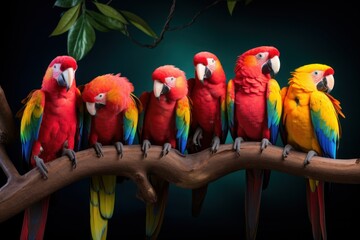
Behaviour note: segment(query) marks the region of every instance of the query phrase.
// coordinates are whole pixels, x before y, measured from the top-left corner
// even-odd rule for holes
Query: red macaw
[[[190,121],[190,104],[187,96],[188,90],[186,77],[184,72],[175,66],[169,65],[159,66],[152,74],[153,84],[153,92],[143,92],[140,97],[143,108],[140,114],[139,125],[139,131],[140,141],[145,158],[148,150],[151,146],[151,144],[164,146],[161,155],[163,158],[172,148],[176,149],[182,153],[184,153],[186,149],[188,137]],[[149,177],[157,195],[157,203],[146,203],[146,235],[147,239],[157,239],[159,234],[164,217],[165,209],[168,197],[168,193],[169,183],[165,180],[151,173]]]
[[[87,111],[91,116],[89,127],[90,129],[88,142],[90,146],[94,147],[98,157],[103,156],[102,149],[102,145],[114,144],[120,157],[122,157],[123,145],[128,145],[132,144],[136,133],[138,118],[138,107],[139,101],[133,94],[134,88],[132,83],[125,77],[121,77],[120,74],[105,74],[95,78],[85,85],[82,94],[83,100],[86,104]],[[114,209],[117,175],[103,175],[101,176],[92,176],[90,190],[90,223],[92,239],[106,239],[108,227],[108,220],[112,217]]]
[[[82,104],[80,92],[76,86],[75,75],[77,68],[77,63],[75,59],[69,56],[58,56],[52,60],[47,69],[43,78],[41,89],[34,90],[23,100],[24,106],[16,115],[21,118],[20,135],[23,156],[31,169],[37,167],[43,178],[48,179],[48,174],[46,163],[51,161],[63,155],[68,155],[74,168],[76,167],[76,160],[74,148],[80,140],[82,121],[80,111]],[[22,229],[20,239],[43,239],[47,218],[50,196],[48,196],[25,210]]]
[[[191,138],[188,145],[188,153],[194,153],[209,148],[212,153],[216,152],[220,144],[224,144],[225,143],[228,131],[228,126],[226,108],[226,76],[220,61],[213,53],[203,51],[196,54],[193,59],[195,70],[195,78],[188,79],[189,92],[189,96],[192,102],[191,112],[192,116],[190,127],[190,134]],[[197,189],[193,189],[192,196],[192,216],[199,216],[207,190],[207,185]]]
[[[341,134],[341,128],[338,115],[345,117],[341,111],[340,102],[335,99],[329,94],[334,86],[334,70],[329,66],[322,64],[308,64],[296,69],[289,80],[289,86],[282,88],[281,92],[283,100],[283,109],[282,122],[284,127],[281,133],[285,145],[283,155],[285,159],[292,147],[299,151],[308,152],[303,165],[309,164],[311,158],[315,155],[332,158],[336,158],[336,152],[338,148]],[[309,178],[306,184],[307,205],[308,209],[309,217],[312,227],[313,239],[327,239],[325,215],[324,194],[324,182]]]
[[[249,50],[239,56],[236,63],[235,70],[235,77],[228,82],[227,97],[227,102],[229,126],[231,135],[234,140],[233,148],[240,155],[240,144],[244,141],[261,141],[261,152],[269,144],[276,144],[282,108],[282,104],[279,85],[275,79],[272,79],[272,75],[276,74],[280,68],[279,52],[277,48],[270,46],[261,46]],[[245,208],[246,228],[246,233],[247,239],[254,239],[256,238],[262,190],[268,186],[270,175],[270,170],[254,169],[246,169],[246,176]]]

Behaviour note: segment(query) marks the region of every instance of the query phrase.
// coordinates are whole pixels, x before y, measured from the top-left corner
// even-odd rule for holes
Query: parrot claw
[[[151,146],[151,144],[149,140],[144,140],[142,146],[142,151],[144,152],[144,156],[146,159],[147,155],[147,152],[148,150]]]
[[[102,144],[98,142],[97,141],[94,145],[94,147],[97,157],[99,157],[99,158],[103,156],[104,156],[102,150]]]
[[[261,142],[260,152],[261,151],[262,152],[266,147],[267,149],[267,146],[271,145],[271,143],[267,138],[263,138]]]
[[[38,156],[34,156],[34,159],[36,163],[36,165],[38,168],[41,174],[44,179],[48,179],[48,170],[43,160],[44,159],[39,158]]]
[[[203,132],[202,128],[198,127],[195,132],[193,138],[193,143],[197,146],[201,147],[201,143],[200,142],[203,137],[202,132]]]
[[[75,169],[77,165],[76,157],[75,152],[74,150],[66,148],[63,148],[62,155],[62,156],[66,156],[64,155],[68,156],[70,161],[71,161],[73,169]]]
[[[317,156],[317,153],[315,151],[311,150],[307,153],[307,155],[304,161],[304,166],[308,165],[309,164],[311,159],[313,158],[311,157]]]
[[[121,159],[123,156],[123,144],[120,142],[115,142],[115,145],[114,143],[117,152]]]
[[[161,157],[163,157],[169,153],[171,149],[171,144],[169,143],[165,143],[163,147],[163,149],[161,153]]]
[[[233,147],[233,148],[236,152],[239,157],[240,155],[240,148],[241,142],[245,142],[244,141],[242,137],[237,137],[234,142]]]
[[[283,150],[283,155],[282,153],[283,159],[287,158],[288,155],[291,149],[293,149],[293,148],[290,144],[286,144]]]
[[[212,141],[211,148],[211,153],[216,153],[220,145],[220,138],[216,136],[215,136]]]

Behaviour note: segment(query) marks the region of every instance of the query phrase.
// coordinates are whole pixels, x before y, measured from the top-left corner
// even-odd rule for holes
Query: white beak
[[[153,91],[156,98],[159,98],[161,94],[164,84],[157,80],[154,80]]]
[[[206,66],[200,63],[196,65],[195,70],[196,68],[196,73],[199,80],[202,81],[204,80],[205,74]]]
[[[88,111],[90,115],[94,116],[96,113],[95,103],[86,102],[86,106],[87,110]]]

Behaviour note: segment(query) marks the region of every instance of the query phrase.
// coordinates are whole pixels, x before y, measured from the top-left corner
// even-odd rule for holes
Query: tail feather
[[[192,190],[192,216],[195,217],[199,216],[201,211],[204,200],[205,199],[208,187],[208,185],[206,185],[199,188],[195,189]]]
[[[44,234],[47,220],[47,216],[49,205],[50,196],[48,196],[43,199],[29,207],[30,208],[25,209],[22,228],[21,233],[20,240],[28,240],[43,239]]]
[[[263,179],[264,174],[263,170],[251,169],[253,170],[246,170],[246,180],[245,203],[245,207],[246,229],[246,239],[256,239],[260,207]]]
[[[150,181],[155,189],[157,196],[157,202],[153,204],[148,202],[146,205],[146,239],[150,239],[154,240],[157,239],[160,232],[164,217],[168,196],[169,182],[166,181],[154,175],[150,175]]]
[[[106,239],[108,226],[108,220],[112,217],[114,209],[115,203],[116,177],[115,175],[106,175],[102,176],[94,176],[91,178],[90,193],[90,224],[92,239],[97,240],[102,240]]]
[[[308,212],[310,221],[312,228],[312,233],[315,240],[327,239],[326,226],[325,216],[324,193],[324,182],[318,181],[312,179],[307,180],[306,188]]]

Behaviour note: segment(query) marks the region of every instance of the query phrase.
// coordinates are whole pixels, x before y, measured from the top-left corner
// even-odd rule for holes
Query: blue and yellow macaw
[[[283,155],[285,158],[289,153],[292,148],[308,153],[303,164],[309,164],[312,157],[316,155],[331,158],[336,158],[336,152],[338,148],[341,134],[341,129],[338,115],[345,117],[341,110],[340,103],[328,93],[334,88],[334,70],[329,66],[322,64],[308,64],[296,69],[289,80],[289,86],[282,88],[281,92],[283,101],[283,110],[282,121],[283,127],[281,133],[282,138],[285,145]],[[307,202],[309,216],[312,227],[313,239],[327,239],[325,215],[324,194],[324,182],[309,178],[306,184]]]

